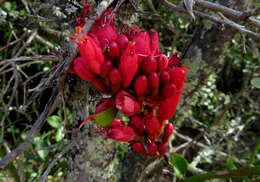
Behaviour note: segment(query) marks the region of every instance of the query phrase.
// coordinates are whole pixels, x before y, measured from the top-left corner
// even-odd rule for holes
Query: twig
[[[28,149],[34,137],[35,137],[39,130],[42,126],[43,125],[46,118],[49,114],[51,107],[54,103],[58,94],[58,89],[56,88],[54,88],[52,94],[50,98],[45,106],[44,110],[41,114],[40,116],[33,125],[28,135],[23,143],[19,145],[16,149],[13,150],[4,157],[0,162],[0,169],[4,169],[7,164],[14,160],[16,156],[20,154],[22,152]]]
[[[260,168],[259,166],[257,167],[251,167],[243,168],[235,170],[228,171],[212,172],[207,173],[191,177],[190,177],[182,181],[185,182],[202,182],[208,180],[219,178],[220,179],[227,179],[233,177],[239,177],[237,176],[244,177],[256,175],[260,175]]]
[[[24,50],[32,41],[37,34],[37,30],[35,29],[31,31],[31,34],[27,40],[20,49],[15,55],[14,57],[16,57],[20,56],[20,55]]]
[[[28,34],[26,31],[20,38],[9,43],[3,47],[0,48],[0,52],[9,47],[19,42],[25,38]]]
[[[55,155],[53,160],[50,163],[42,175],[39,182],[44,182],[46,181],[49,174],[51,170],[59,159],[65,154],[73,147],[75,146],[76,142],[74,139],[73,141],[72,141],[60,152]]]
[[[7,64],[9,62],[27,61],[39,60],[46,61],[59,61],[63,58],[61,56],[45,55],[40,55],[38,56],[24,56],[8,59],[2,60],[0,63],[0,65]]]
[[[209,15],[205,13],[197,11],[194,10],[193,13],[198,16],[200,16],[200,17],[211,21],[217,23],[224,24],[228,25],[242,33],[245,33],[253,36],[257,38],[258,39],[260,39],[260,34],[257,33],[247,29],[241,25],[238,24],[230,20],[228,22],[227,19],[225,19]],[[188,11],[185,9],[181,7],[176,6],[175,4],[171,3],[166,0],[160,0],[162,1],[164,6],[172,10],[182,13],[188,14]]]
[[[194,141],[193,141],[193,139],[187,136],[183,135],[177,131],[175,131],[175,135],[184,140],[188,142],[192,142],[192,140],[194,145],[195,145],[202,148],[210,148],[210,146],[208,146],[200,142]],[[246,164],[247,162],[245,161],[234,157],[234,159],[237,163]],[[226,157],[230,156],[229,155],[221,151],[216,151],[216,153],[217,153],[221,156]]]
[[[254,15],[260,10],[255,9],[255,13],[253,10],[252,13],[247,14],[249,13],[247,12],[243,12],[229,8],[225,6],[218,4],[203,0],[196,0],[195,3],[195,5],[217,12],[221,12],[222,13],[226,16],[232,19],[243,21],[244,21],[259,28],[260,28],[260,21],[252,17],[248,17]]]

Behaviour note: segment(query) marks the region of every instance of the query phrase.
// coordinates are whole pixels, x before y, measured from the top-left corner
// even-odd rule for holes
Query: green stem
[[[242,176],[242,177],[245,176],[260,175],[260,166],[256,167],[251,167],[243,168],[236,170],[227,171],[219,172],[211,172],[195,176],[187,178],[188,179],[183,180],[183,182],[202,182],[206,180],[215,179],[217,178],[222,179],[226,179],[228,178]]]

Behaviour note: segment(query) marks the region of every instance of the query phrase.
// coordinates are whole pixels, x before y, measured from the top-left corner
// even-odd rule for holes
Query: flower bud
[[[144,61],[142,61],[141,67],[144,73],[149,74],[156,71],[157,69],[157,61],[153,56],[149,56],[145,58]]]
[[[153,116],[147,116],[146,118],[146,122],[145,124],[146,130],[148,134],[149,139],[153,142],[157,140],[159,138],[161,130],[161,125],[157,118]]]
[[[146,94],[148,87],[148,80],[146,76],[145,75],[141,75],[143,76],[140,76],[135,80],[134,85],[135,94],[138,96],[141,96]]]
[[[121,91],[117,94],[116,99],[116,105],[117,109],[118,109],[123,112],[126,116],[131,116],[140,112],[141,112],[141,107],[140,103],[137,102],[130,94],[125,91]]]
[[[107,137],[114,140],[118,141],[127,142],[133,141],[135,139],[136,135],[133,129],[127,126],[122,126],[124,127],[116,127],[108,129],[107,133]]]
[[[128,38],[123,34],[121,34],[117,36],[116,41],[118,45],[118,46],[122,52],[127,46],[128,44]]]
[[[162,89],[162,95],[164,98],[168,98],[172,96],[176,93],[176,86],[172,83],[168,83],[164,85]]]
[[[140,116],[136,116],[136,115],[132,117],[130,123],[129,121],[129,126],[134,129],[134,130],[137,134],[141,135],[143,134],[145,129],[145,125],[142,117]]]
[[[170,78],[170,75],[168,71],[165,70],[161,72],[160,75],[160,81],[164,83],[165,83],[169,82]]]
[[[101,70],[101,75],[105,78],[106,78],[110,75],[109,74],[113,67],[113,65],[111,61],[107,61],[102,65]]]
[[[110,41],[108,46],[107,51],[108,57],[112,60],[118,60],[120,57],[121,52],[119,47],[117,43],[114,41]]]
[[[174,125],[173,127],[172,123],[168,123],[165,127],[164,129],[163,138],[162,139],[163,143],[167,143],[169,140],[174,131]]]
[[[152,88],[158,88],[159,86],[159,81],[160,83],[159,77],[157,73],[154,72],[150,74],[148,80],[149,78],[148,82],[149,80],[149,87]]]
[[[160,155],[164,155],[167,151],[167,146],[164,144],[162,143],[158,145],[158,150],[160,154]]]
[[[80,53],[80,54],[84,59],[86,62],[86,63],[91,71],[97,74],[100,74],[101,70],[101,66],[104,62],[104,57],[101,49],[94,39],[87,35],[84,35],[84,36],[80,42],[78,42],[78,49]]]
[[[109,78],[111,85],[120,85],[121,79],[121,75],[118,69],[117,68],[113,68],[109,74]]]
[[[132,144],[132,149],[133,151],[141,154],[144,155],[146,154],[146,151],[144,146],[143,143],[139,142],[136,142]]]
[[[169,63],[169,60],[167,56],[163,54],[160,54],[158,58],[157,56],[158,64],[158,69],[161,71],[167,68]]]
[[[123,83],[122,84],[123,88],[127,88],[130,85],[133,78],[137,72],[138,68],[138,57],[135,52],[134,48],[134,44],[133,43],[129,43],[126,48],[124,52],[122,53],[119,64],[119,69],[121,73]]]
[[[156,156],[158,151],[158,148],[156,144],[154,143],[150,143],[149,145],[148,143],[147,150],[148,155],[152,156]]]

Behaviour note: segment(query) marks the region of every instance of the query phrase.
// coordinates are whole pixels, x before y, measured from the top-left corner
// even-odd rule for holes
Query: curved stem
[[[237,176],[243,177],[256,175],[260,175],[260,166],[256,167],[251,167],[243,168],[236,170],[227,171],[217,172],[211,172],[195,176],[184,179],[183,182],[201,182],[207,180],[219,178],[220,179],[227,179],[233,177],[239,177]]]

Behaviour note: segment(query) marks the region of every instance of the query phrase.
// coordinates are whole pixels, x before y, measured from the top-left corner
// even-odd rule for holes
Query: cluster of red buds
[[[86,119],[81,123],[80,128],[89,120],[105,120],[97,122],[101,125],[106,136],[111,139],[130,143],[133,151],[146,156],[159,156],[164,155],[167,150],[167,143],[173,133],[174,129],[173,125],[168,120],[175,114],[177,105],[181,98],[186,74],[185,66],[181,66],[179,57],[175,54],[169,57],[162,53],[159,46],[159,37],[156,30],[144,31],[140,29],[136,26],[132,27],[127,26],[125,32],[119,34],[114,24],[115,16],[110,10],[104,13],[102,17],[98,20],[87,35],[85,34],[82,39],[77,41],[78,49],[80,56],[73,61],[70,71],[91,84],[100,92],[112,96],[109,98],[103,98],[96,107],[95,113]],[[129,118],[129,121],[123,121],[118,117],[120,113]]]

